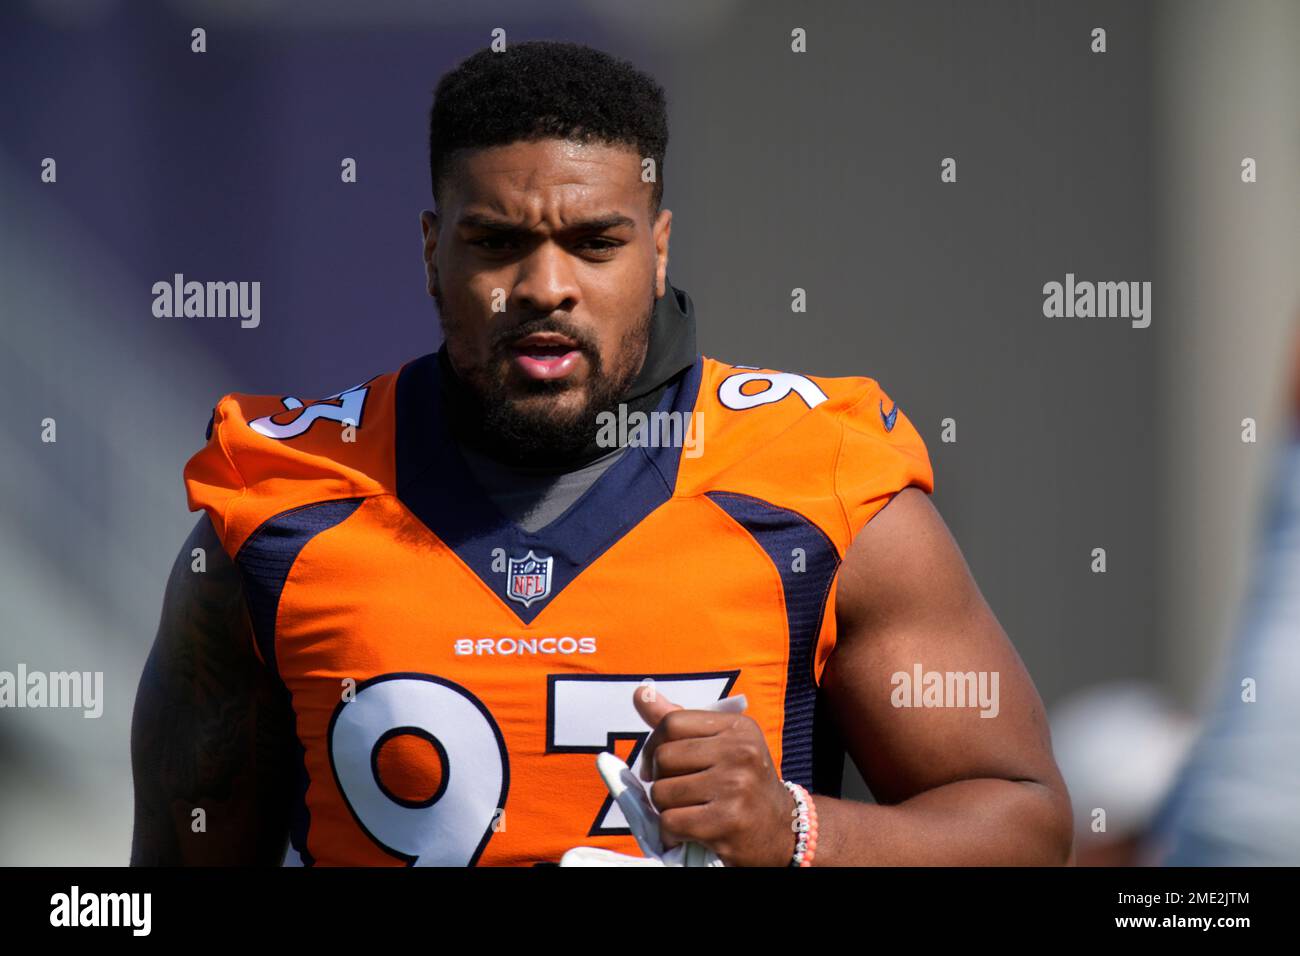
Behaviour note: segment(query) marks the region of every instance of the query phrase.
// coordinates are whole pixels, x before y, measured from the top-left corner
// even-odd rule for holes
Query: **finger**
[[[652,780],[654,753],[666,741],[715,736],[733,725],[742,715],[680,709],[665,714],[646,742],[640,755],[641,764],[640,769],[642,780]]]
[[[654,779],[658,780],[695,773],[706,770],[722,762],[725,751],[718,736],[662,741],[653,752],[650,768]]]
[[[716,796],[717,782],[707,771],[688,775],[657,780],[649,786],[649,795],[652,803],[660,813],[669,809],[707,804]]]
[[[637,686],[634,692],[633,699],[634,706],[641,717],[649,727],[653,729],[657,727],[667,713],[682,709],[679,705],[667,698],[651,680]]]
[[[660,831],[665,847],[670,847],[689,840],[704,843],[719,837],[719,827],[715,818],[716,813],[711,804],[669,808],[660,815]]]

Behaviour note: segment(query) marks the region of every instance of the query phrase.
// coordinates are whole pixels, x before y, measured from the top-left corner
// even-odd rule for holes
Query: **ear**
[[[659,213],[653,228],[656,254],[656,298],[662,298],[666,293],[666,272],[668,265],[668,255],[672,218],[672,211],[663,208]]]
[[[423,239],[423,256],[426,267],[426,281],[428,294],[432,296],[437,283],[437,277],[435,259],[435,254],[438,238],[439,220],[437,214],[431,210],[423,210],[420,214],[420,221]]]

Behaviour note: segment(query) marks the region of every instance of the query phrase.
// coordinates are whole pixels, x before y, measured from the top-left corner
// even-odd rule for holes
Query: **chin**
[[[539,419],[551,420],[571,418],[581,413],[587,402],[587,389],[580,384],[555,382],[539,383],[533,382],[526,392],[512,397],[510,403],[516,413],[522,416]],[[535,387],[540,384],[547,387],[540,389]]]

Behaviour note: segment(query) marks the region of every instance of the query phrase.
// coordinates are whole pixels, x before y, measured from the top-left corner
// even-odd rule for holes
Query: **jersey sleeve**
[[[862,529],[900,491],[910,486],[919,487],[928,494],[934,491],[933,471],[924,440],[901,408],[873,379],[854,379],[850,392],[836,391],[834,400],[840,405],[837,415],[840,427],[839,442],[833,474],[834,491],[843,515],[844,527],[841,549],[845,552]],[[834,613],[825,614],[814,654],[813,666],[814,680],[820,685],[826,664],[837,641],[837,628]],[[828,599],[830,608],[835,606],[833,590]]]
[[[391,389],[388,376],[325,401],[305,403],[276,396],[229,394],[215,406],[205,445],[185,464],[184,479],[190,511],[206,510],[225,549],[233,559],[244,542],[267,520],[305,504],[377,494],[392,486],[393,446],[389,418],[383,410]],[[343,439],[344,423],[360,423],[348,440]]]
[[[206,511],[223,546],[229,551],[227,514],[233,503],[246,492],[245,482],[226,444],[226,429],[224,422],[229,403],[235,401],[235,395],[226,395],[217,403],[207,426],[205,445],[189,459],[184,468],[183,475],[189,511]]]
[[[933,470],[925,443],[910,419],[875,380],[864,379],[859,399],[841,415],[841,442],[835,470],[835,489],[845,513],[851,540],[897,492],[914,485],[929,494],[934,490]]]

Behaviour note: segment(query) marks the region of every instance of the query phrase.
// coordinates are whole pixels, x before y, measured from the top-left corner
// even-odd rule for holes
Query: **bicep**
[[[135,795],[134,865],[169,864],[279,863],[284,853],[287,824],[292,723],[285,692],[253,654],[251,630],[237,570],[220,543],[207,516],[203,514],[178,554],[167,584],[158,631],[139,683],[132,723],[131,745]],[[201,547],[205,566],[197,571],[192,554]]]
[[[923,791],[959,780],[985,778],[1039,781],[1055,789],[1059,784],[1042,703],[1020,658],[979,591],[948,529],[924,492],[910,487],[898,493],[855,538],[840,570],[836,600],[838,639],[822,680],[846,747],[873,793],[881,803],[899,802]]]

